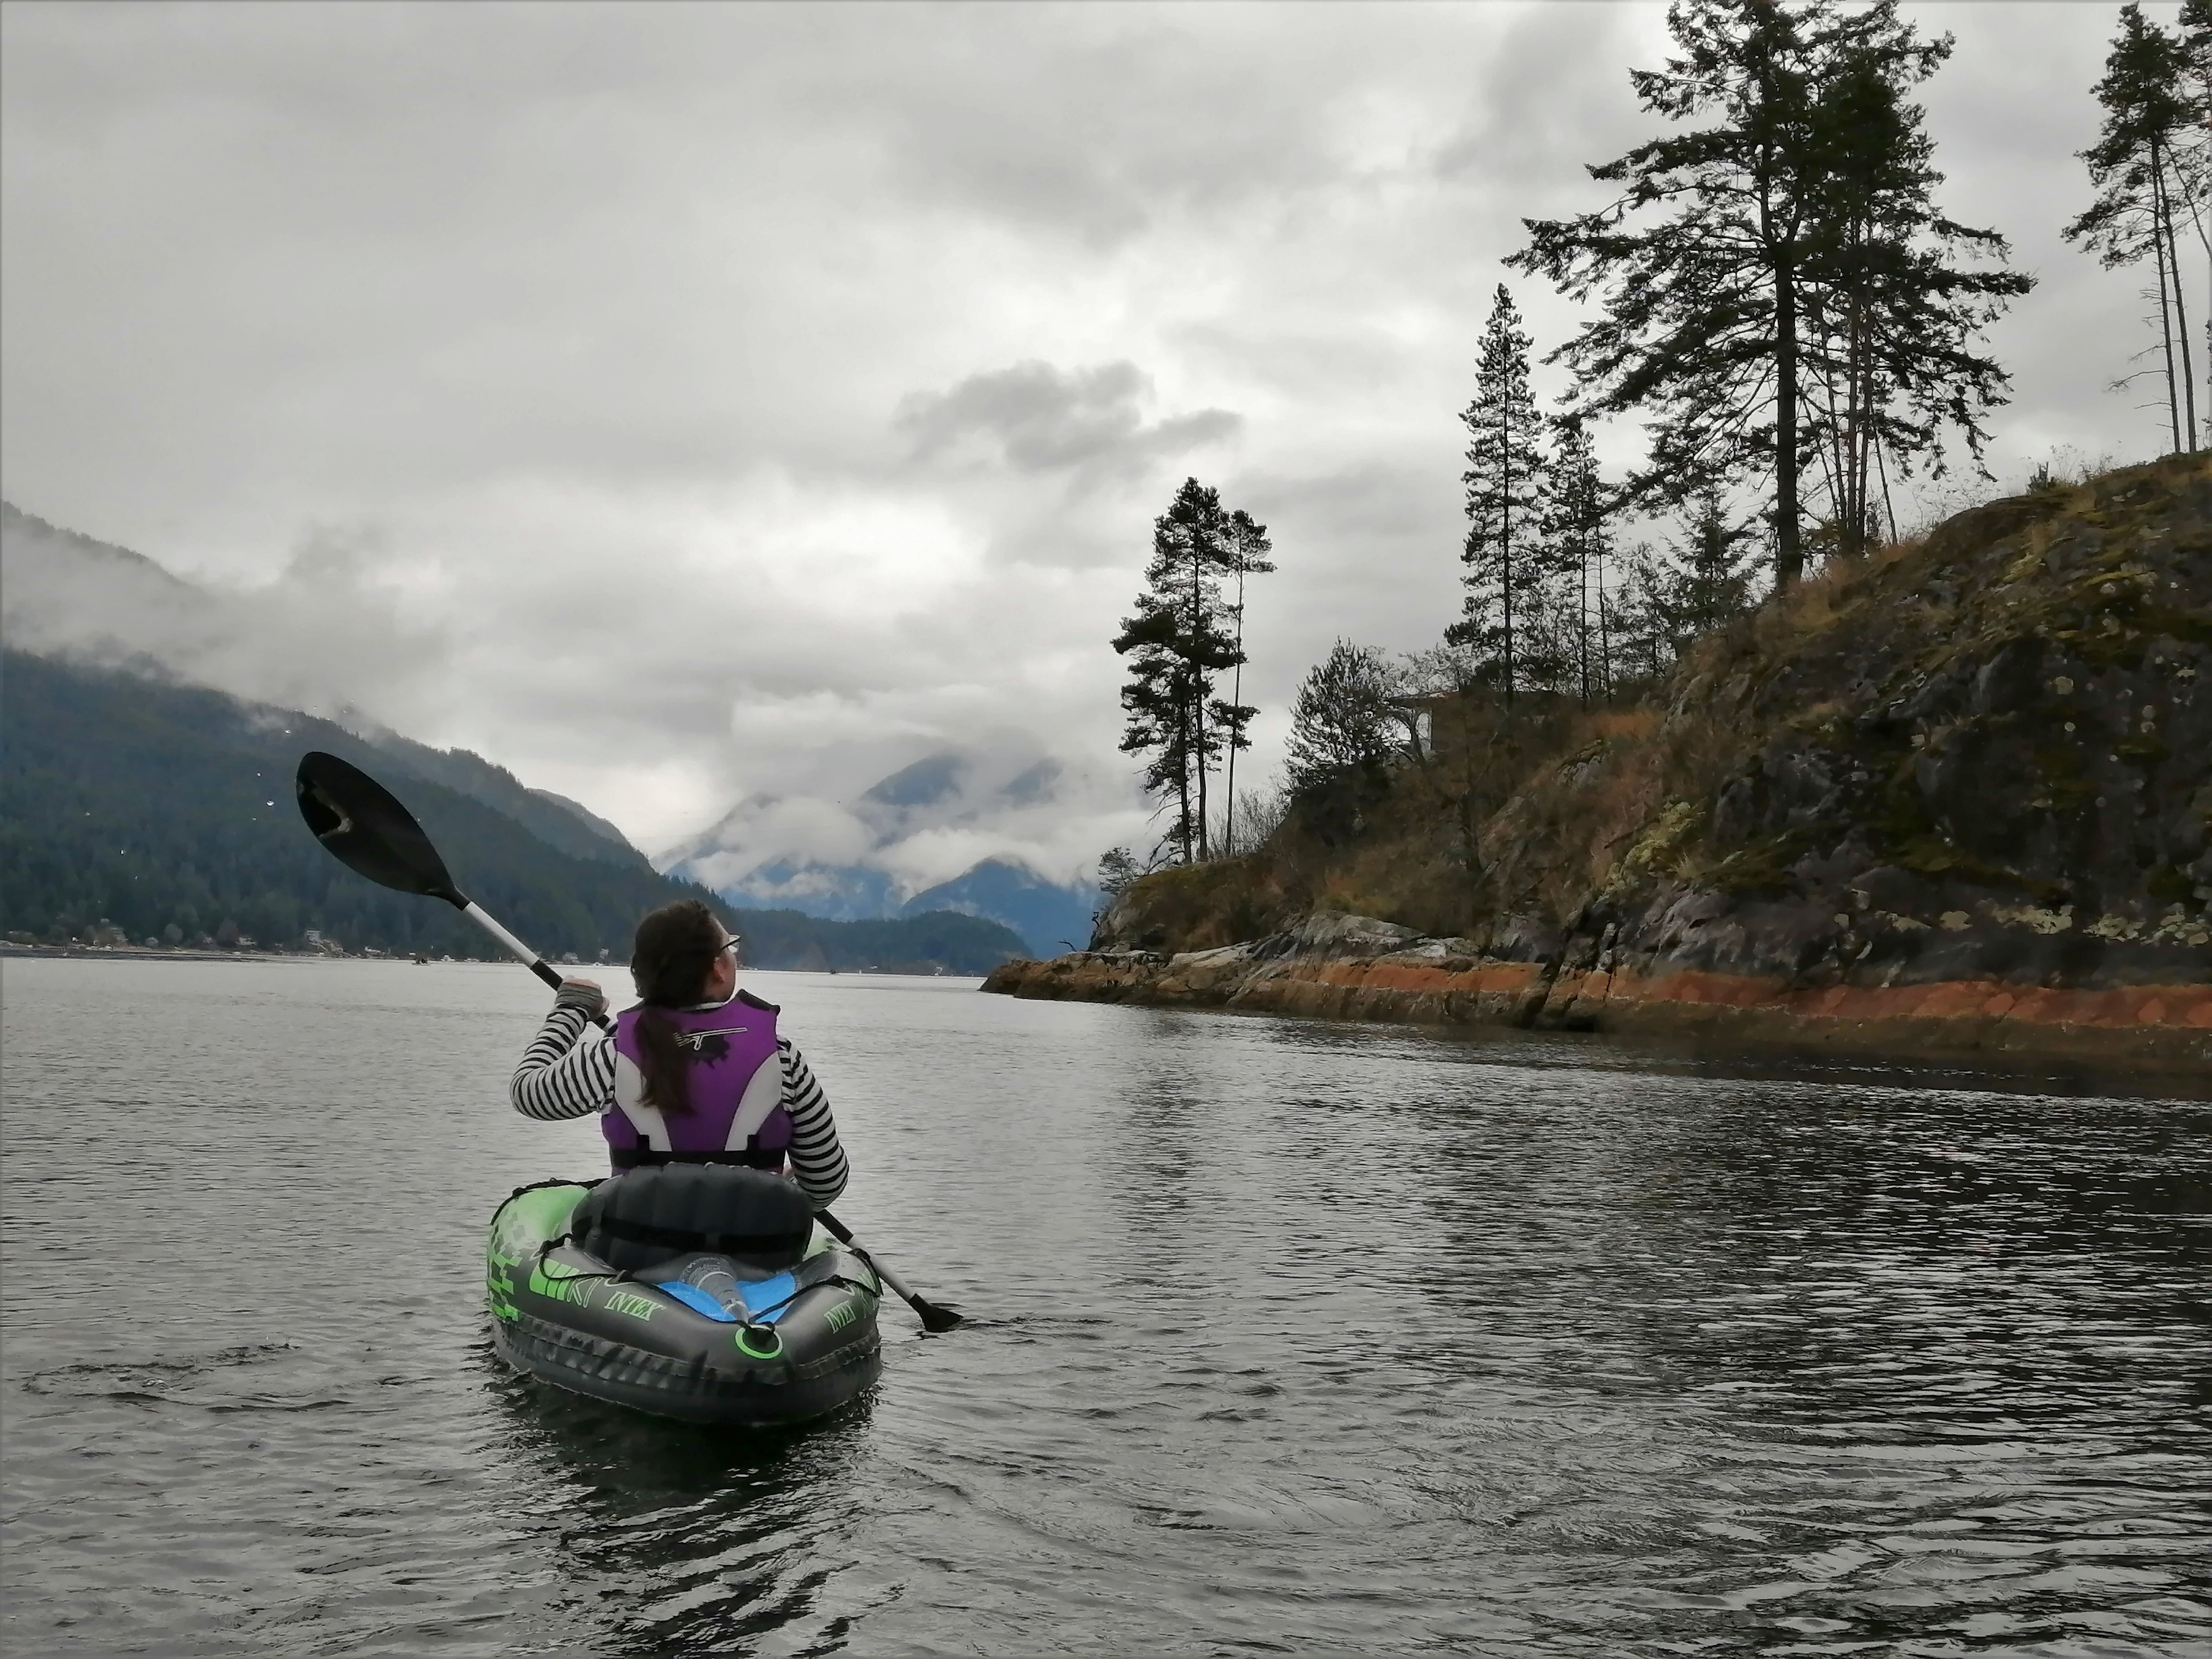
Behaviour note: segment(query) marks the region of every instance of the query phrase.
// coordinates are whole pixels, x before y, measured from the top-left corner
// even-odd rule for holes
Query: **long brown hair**
[[[643,1079],[642,1102],[666,1114],[681,1114],[690,1109],[684,1073],[691,1057],[673,1022],[658,1011],[696,1005],[704,998],[706,980],[723,945],[724,930],[708,905],[699,900],[681,900],[654,910],[643,917],[635,932],[630,971],[642,1006],[635,1025]]]

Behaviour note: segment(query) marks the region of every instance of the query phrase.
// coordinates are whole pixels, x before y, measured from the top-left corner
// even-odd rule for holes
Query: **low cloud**
[[[981,439],[1018,474],[1073,473],[1079,483],[1094,485],[1108,478],[1139,478],[1160,463],[1235,437],[1243,426],[1240,416],[1224,409],[1207,409],[1148,423],[1142,414],[1153,386],[1134,364],[1125,360],[1085,369],[1063,370],[1036,360],[969,377],[944,393],[915,393],[902,401],[893,422],[919,459],[936,459],[969,439]]]
[[[0,7],[0,431],[10,500],[48,519],[155,556],[190,586],[123,563],[62,577],[11,530],[4,592],[8,638],[113,660],[136,656],[250,696],[324,711],[355,707],[421,740],[474,748],[611,818],[646,848],[682,844],[748,799],[783,802],[738,840],[793,857],[873,836],[850,803],[900,766],[1017,727],[1071,780],[1024,815],[915,828],[896,878],[917,879],[988,843],[1066,873],[1103,844],[1139,837],[1109,640],[1139,587],[1155,519],[1189,471],[1270,524],[1279,572],[1252,585],[1243,696],[1263,709],[1239,782],[1275,763],[1297,681],[1340,632],[1395,651],[1431,643],[1456,611],[1463,409],[1492,288],[1510,281],[1541,352],[1569,337],[1583,313],[1498,263],[1525,240],[1520,219],[1596,208],[1608,195],[1583,169],[1655,133],[1626,77],[1664,52],[1664,7],[714,7],[592,5],[545,7]],[[2008,483],[2055,446],[2127,460],[2158,442],[2159,416],[2104,389],[2140,346],[2140,272],[2106,272],[2056,235],[2087,196],[2075,155],[2097,129],[2089,86],[2112,25],[2104,8],[1907,8],[1960,46],[1926,91],[1948,212],[2004,231],[2043,283],[1991,335],[2016,381],[1991,453]],[[1618,423],[1598,443],[1617,471],[1637,437]]]
[[[379,579],[382,539],[374,529],[312,531],[275,578],[255,585],[197,584],[183,580],[152,561],[63,530],[0,503],[0,639],[12,647],[108,666],[148,667],[242,697],[338,719],[357,710],[396,726],[413,723],[422,712],[422,701],[450,659],[451,642],[439,626],[407,618],[402,596]]]
[[[657,864],[720,890],[748,889],[753,902],[812,897],[857,871],[874,872],[893,902],[961,874],[986,858],[1010,858],[1059,883],[1087,878],[1103,850],[1140,836],[1147,818],[1120,769],[1048,754],[1031,733],[1007,727],[960,744],[922,753],[849,794],[757,794],[742,800],[709,830],[660,855]]]

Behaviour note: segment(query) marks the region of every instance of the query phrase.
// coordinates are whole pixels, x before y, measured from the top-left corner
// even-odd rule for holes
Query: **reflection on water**
[[[2204,1295],[2212,1223],[2204,1103],[1981,1088],[1853,1070],[1736,1077],[1583,1044],[1010,1002],[939,982],[760,975],[834,1094],[860,1169],[846,1218],[927,1291],[965,1304],[970,1324],[927,1340],[889,1312],[885,1382],[814,1429],[749,1437],[653,1421],[514,1376],[489,1352],[479,1304],[481,1225],[512,1186],[594,1167],[592,1129],[513,1119],[501,1085],[540,1000],[529,980],[494,968],[11,962],[6,970],[3,1395],[8,1651],[160,1654],[1450,1651],[1504,1654],[2200,1654],[2212,1643],[2212,1437]]]
[[[742,1437],[708,1434],[574,1396],[510,1373],[484,1344],[477,1352],[487,1389],[506,1422],[506,1444],[541,1466],[565,1488],[556,1547],[574,1601],[591,1608],[594,1651],[625,1655],[747,1650],[753,1640],[804,1624],[829,1572],[822,1552],[835,1549],[837,1528],[864,1465],[870,1405],[863,1400],[813,1430]]]

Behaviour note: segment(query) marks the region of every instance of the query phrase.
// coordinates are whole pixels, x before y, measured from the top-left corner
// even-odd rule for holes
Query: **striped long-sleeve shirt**
[[[572,1119],[615,1109],[615,1051],[611,1036],[601,1031],[580,1042],[590,1021],[582,1008],[556,1005],[527,1048],[510,1082],[510,1099],[518,1113],[541,1121]],[[816,1209],[826,1208],[843,1192],[850,1171],[826,1097],[799,1050],[787,1038],[778,1038],[782,1084],[781,1103],[793,1120],[793,1139],[787,1152],[793,1175]]]

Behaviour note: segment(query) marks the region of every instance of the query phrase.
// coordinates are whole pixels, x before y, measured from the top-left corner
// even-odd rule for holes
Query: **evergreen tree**
[[[1548,552],[1547,563],[1571,582],[1570,643],[1578,696],[1584,704],[1609,694],[1611,670],[1605,603],[1610,507],[1584,421],[1571,414],[1554,421],[1553,457],[1545,483],[1542,530]]]
[[[1842,42],[1827,68],[1808,135],[1809,173],[1817,209],[1805,244],[1807,434],[1824,476],[1831,531],[1837,550],[1856,556],[1895,531],[1884,456],[1894,456],[1907,473],[1919,455],[1943,471],[1942,430],[1957,429],[1978,463],[1985,439],[1979,413],[2002,401],[2003,372],[1970,344],[2009,297],[2027,291],[2031,280],[2013,272],[1966,270],[1947,262],[1954,252],[2002,255],[2002,238],[1952,222],[1934,208],[1933,188],[1942,182],[1920,108],[1905,95],[1935,65],[1910,31],[1897,27]]]
[[[1606,625],[1620,680],[1647,685],[1656,681],[1673,660],[1673,641],[1662,596],[1664,568],[1659,556],[1649,544],[1640,542],[1621,557],[1613,588],[1607,597]]]
[[[1309,801],[1341,784],[1371,785],[1381,781],[1394,746],[1393,732],[1401,717],[1394,701],[1398,690],[1395,675],[1381,652],[1339,639],[1326,659],[1307,673],[1293,703],[1291,731],[1287,747],[1287,774],[1292,793]]]
[[[2208,289],[2203,319],[2205,383],[2212,390],[2212,0],[2184,0],[2179,16],[2183,70],[2181,85],[2192,117],[2191,127],[2177,137],[2174,152],[2179,192],[2203,258]]]
[[[1786,585],[1803,574],[1803,469],[1822,440],[1821,410],[1809,402],[1822,314],[1842,305],[1823,290],[1856,276],[1859,339],[1882,341],[1887,376],[1861,375],[1871,410],[1904,396],[1923,418],[1888,427],[1886,436],[1940,457],[1942,427],[1958,428],[1978,457],[1979,417],[2005,384],[2001,370],[1967,349],[1974,332],[2006,296],[2027,290],[2027,278],[1955,270],[1947,258],[1959,246],[2002,253],[2002,239],[1940,219],[1927,198],[1937,175],[1893,155],[1857,159],[1862,189],[1881,183],[1878,208],[1828,178],[1849,116],[1837,100],[1855,70],[1900,90],[1926,79],[1950,52],[1950,40],[1921,42],[1887,0],[1861,9],[1828,0],[1677,0],[1668,15],[1677,52],[1661,70],[1631,72],[1643,107],[1678,125],[1711,117],[1710,125],[1657,137],[1589,172],[1622,193],[1601,210],[1564,221],[1525,221],[1530,244],[1510,261],[1582,301],[1600,294],[1605,314],[1553,355],[1577,372],[1576,409],[1593,415],[1644,410],[1652,420],[1651,453],[1628,487],[1645,506],[1681,506],[1709,490],[1757,476],[1771,484],[1775,581]],[[1937,289],[1933,301],[1907,307],[1908,290],[1839,257],[1832,221],[1859,207],[1860,246],[1887,242],[1892,264],[1911,254],[1919,283]],[[1917,128],[1917,112],[1885,130],[1891,146]],[[1917,381],[1903,371],[1923,362],[1930,366]]]
[[[1730,520],[1717,492],[1707,492],[1684,519],[1681,538],[1669,545],[1665,558],[1653,570],[1651,602],[1671,656],[1678,659],[1698,638],[1748,611],[1753,603],[1759,551],[1753,529]]]
[[[1467,567],[1462,617],[1445,631],[1448,641],[1474,649],[1510,703],[1518,682],[1528,683],[1545,665],[1528,660],[1534,618],[1541,609],[1547,568],[1540,532],[1541,423],[1529,390],[1528,339],[1507,287],[1498,284],[1480,348],[1474,397],[1461,416],[1468,430],[1465,511],[1469,522],[1461,559]]]
[[[1225,853],[1235,854],[1237,799],[1235,773],[1237,752],[1249,748],[1249,724],[1258,710],[1241,703],[1241,671],[1247,659],[1243,647],[1246,577],[1274,572],[1275,567],[1266,556],[1273,549],[1265,527],[1240,507],[1230,514],[1229,544],[1236,574],[1235,598],[1229,609],[1234,622],[1234,653],[1232,690],[1228,702],[1213,702],[1212,711],[1216,729],[1224,734],[1227,752],[1225,794],[1227,805],[1223,840]]]
[[[1145,873],[1145,869],[1127,848],[1115,847],[1101,855],[1098,863],[1096,884],[1102,895],[1109,900],[1117,896]]]
[[[2062,233],[2098,253],[2107,269],[2150,259],[2154,265],[2172,442],[2175,450],[2197,448],[2195,384],[2175,231],[2191,183],[2180,154],[2203,115],[2190,98],[2191,46],[2145,18],[2138,3],[2122,7],[2120,33],[2106,60],[2106,74],[2093,88],[2106,113],[2097,143],[2081,152],[2097,199]]]
[[[1221,592],[1224,579],[1238,574],[1240,556],[1234,530],[1215,489],[1188,478],[1167,513],[1156,520],[1153,553],[1133,617],[1127,618],[1112,647],[1132,660],[1121,699],[1127,716],[1121,750],[1151,756],[1142,778],[1146,790],[1174,805],[1175,817],[1167,837],[1185,863],[1208,856],[1206,809],[1208,769],[1249,714],[1231,714],[1225,735],[1212,692],[1219,674],[1242,663],[1242,653],[1232,630],[1237,619]]]

